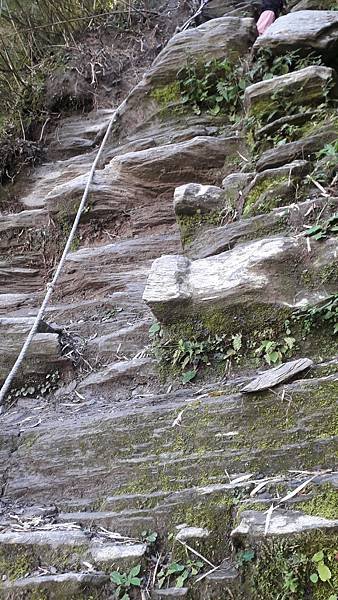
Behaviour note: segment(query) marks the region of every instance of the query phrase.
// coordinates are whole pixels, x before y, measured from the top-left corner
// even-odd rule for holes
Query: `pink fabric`
[[[270,10],[265,10],[261,15],[257,23],[257,28],[259,35],[261,35],[265,32],[268,27],[270,27],[275,20],[275,14],[274,12]]]

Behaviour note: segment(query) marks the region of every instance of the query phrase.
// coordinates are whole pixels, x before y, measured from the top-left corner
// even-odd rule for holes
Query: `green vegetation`
[[[294,347],[296,341],[294,337],[287,336],[281,341],[267,340],[263,340],[260,345],[255,351],[257,355],[264,358],[266,362],[270,365],[280,364],[285,356],[289,356],[291,352]]]
[[[310,237],[318,241],[325,239],[332,235],[338,234],[338,213],[336,213],[328,219],[324,221],[313,226],[306,230],[305,236]],[[337,157],[338,160],[338,154]]]
[[[269,48],[261,48],[257,54],[254,61],[250,66],[250,76],[252,82],[256,82],[287,74],[288,73],[302,69],[312,65],[324,65],[321,55],[313,50],[305,55],[297,50],[288,52],[283,55],[279,55],[275,56]]]
[[[315,487],[313,491],[313,497],[309,500],[297,504],[297,509],[298,509],[307,514],[333,520],[338,518],[338,490],[330,485],[328,485]]]
[[[295,188],[293,183],[294,177],[290,183],[288,176],[279,176],[274,178],[268,177],[255,185],[245,198],[245,206],[243,212],[243,216],[246,217],[269,212],[284,200],[285,204],[287,201],[284,196],[291,196]]]
[[[335,335],[338,331],[338,293],[336,293],[331,295],[325,300],[311,307],[304,309],[295,312],[292,318],[295,321],[300,321],[305,332],[308,333],[314,329],[317,329],[323,326],[323,324],[328,325],[333,333]]]
[[[332,539],[333,546],[328,546],[328,536],[324,536],[315,532],[314,534],[304,535],[302,539],[293,541],[283,540],[271,540],[259,546],[256,550],[256,557],[249,569],[249,575],[246,575],[250,582],[250,587],[254,600],[301,600],[309,598],[316,600],[337,600],[337,579],[338,575],[337,550],[334,545],[336,539]]]
[[[277,331],[271,328],[265,328],[261,331],[255,330],[245,336],[241,330],[234,333],[222,332],[222,316],[220,313],[218,323],[218,333],[214,331],[213,320],[207,319],[193,323],[179,324],[163,330],[159,323],[152,324],[149,333],[154,343],[154,352],[164,366],[165,364],[173,374],[180,375],[182,383],[186,384],[195,378],[201,369],[218,366],[227,371],[233,363],[241,363],[244,359],[258,365],[263,360],[269,365],[279,364],[286,358],[290,357],[295,349],[296,339],[290,336],[289,320],[285,320],[282,329]]]
[[[198,231],[207,226],[216,226],[221,224],[223,216],[221,211],[214,211],[207,213],[203,213],[199,210],[193,215],[180,215],[176,217],[180,230],[181,241],[184,248],[190,245],[194,239]]]
[[[228,60],[213,59],[202,66],[190,65],[181,70],[178,74],[180,85],[182,100],[182,104],[191,107],[194,113],[198,115],[205,111],[214,116],[221,114],[225,114],[232,116],[241,108],[242,98],[247,82],[245,76],[244,65],[235,66]]]
[[[196,576],[204,565],[204,563],[200,561],[193,560],[189,560],[184,564],[182,564],[175,562],[170,563],[164,567],[160,570],[157,576],[157,584],[160,589],[166,585],[169,587],[173,582],[175,588],[181,588],[185,586],[190,578]]]
[[[337,181],[338,150],[338,140],[334,141],[336,142],[329,143],[324,146],[316,155],[316,162],[315,167],[311,175],[313,179],[320,183],[324,185],[329,185]],[[338,123],[336,121],[337,130],[338,134]]]
[[[45,378],[41,383],[36,384],[27,384],[19,388],[12,388],[9,393],[7,397],[7,401],[10,402],[13,400],[23,397],[30,397],[45,396],[51,393],[57,389],[59,384],[60,376],[59,371],[55,371],[47,374]]]
[[[85,32],[104,23],[123,29],[135,21],[134,8],[142,8],[143,0],[68,0],[60,3],[43,0],[24,1],[20,0],[8,0],[1,3],[0,14],[0,101],[1,105],[0,120],[0,185],[6,183],[16,176],[24,166],[35,164],[41,157],[41,135],[45,126],[53,116],[65,111],[93,108],[93,94],[86,91],[85,77],[80,83],[78,76],[74,74],[78,69],[67,69],[77,54],[81,54],[78,37]],[[63,77],[67,71],[67,80],[63,86]]]
[[[116,586],[114,597],[117,600],[130,600],[130,594],[133,589],[137,589],[141,587],[142,580],[139,576],[141,569],[141,564],[134,566],[128,573],[120,573],[119,571],[115,571],[111,572],[110,577],[111,582]]]
[[[181,106],[192,109],[195,114],[206,112],[213,116],[226,115],[231,119],[235,119],[238,112],[242,109],[244,90],[249,84],[300,69],[312,64],[323,64],[320,56],[314,52],[310,52],[306,57],[302,57],[297,51],[275,58],[270,51],[265,50],[260,52],[253,62],[249,62],[245,60],[236,65],[228,59],[213,59],[204,64],[190,64],[179,71],[178,76],[178,81],[170,85],[159,88],[153,92],[153,96],[161,106],[165,106],[170,103],[180,101]],[[271,113],[271,106],[268,107]]]

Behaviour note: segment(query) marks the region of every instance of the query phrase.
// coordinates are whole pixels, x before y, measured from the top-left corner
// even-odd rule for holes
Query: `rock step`
[[[15,579],[14,581],[3,581],[0,585],[0,600],[17,600],[25,598],[49,598],[53,600],[58,600],[79,598],[83,599],[91,597],[99,590],[100,592],[100,599],[108,597],[105,592],[105,585],[109,580],[108,575],[103,572],[94,572],[89,573],[81,572],[69,572],[54,574],[38,575]]]
[[[327,519],[315,516],[305,515],[301,512],[288,510],[280,510],[276,509],[268,518],[266,512],[250,511],[244,511],[241,516],[241,520],[238,526],[230,533],[235,544],[254,537],[258,539],[264,536],[277,537],[289,537],[309,532],[318,532],[338,533],[338,519]]]
[[[14,386],[24,383],[27,386],[27,376],[35,379],[59,370],[71,369],[70,363],[67,359],[62,357],[60,342],[59,331],[50,327],[46,322],[41,322],[38,329],[38,333],[34,336],[26,357],[16,378]],[[26,339],[34,321],[34,318],[6,318],[0,318],[0,384],[2,384],[16,360]]]
[[[303,226],[306,217],[306,213],[313,208],[314,204],[325,211],[327,206],[330,212],[330,204],[332,204],[332,211],[337,204],[337,199],[332,198],[332,202],[328,202],[328,198],[316,198],[315,200],[311,199],[291,205],[275,208],[266,214],[261,214],[236,221],[228,224],[215,227],[209,225],[206,230],[197,229],[195,238],[190,245],[185,248],[185,253],[190,259],[194,260],[216,255],[231,249],[236,245],[249,239],[261,239],[273,232],[277,235],[290,230],[290,227],[300,232],[304,231]]]
[[[294,299],[301,294],[304,304],[314,304],[320,297],[324,299],[326,295],[324,286],[321,294],[310,285],[304,283],[300,292],[301,273],[307,268],[312,269],[316,264],[319,272],[323,265],[336,262],[334,239],[330,239],[319,246],[314,247],[311,254],[306,253],[306,239],[293,237],[279,236],[249,242],[236,246],[233,250],[199,260],[191,261],[185,256],[169,255],[160,257],[154,261],[146,286],[143,298],[159,321],[166,324],[178,323],[194,317],[202,319],[214,311],[235,311],[234,318],[237,318],[236,307],[243,306],[239,312],[243,316],[246,310],[252,311],[252,303],[271,307],[267,310],[287,305],[295,309],[298,301]],[[298,264],[299,272],[293,267],[294,263]],[[249,333],[249,329],[243,325],[243,331]]]
[[[46,568],[52,567],[58,571],[63,572],[67,570],[83,570],[87,562],[94,566],[105,567],[115,564],[124,569],[129,568],[142,559],[146,551],[146,544],[122,537],[118,534],[90,534],[79,528],[69,528],[52,525],[48,525],[43,529],[32,529],[24,531],[7,530],[0,533],[0,555],[2,559],[0,563],[0,577],[10,579],[17,574],[18,570],[24,571],[24,575],[34,573],[39,567]]]

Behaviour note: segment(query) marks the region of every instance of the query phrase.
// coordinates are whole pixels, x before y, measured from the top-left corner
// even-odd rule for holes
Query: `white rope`
[[[51,282],[47,284],[47,290],[44,299],[30,331],[16,361],[6,379],[0,391],[0,412],[7,393],[25,357],[32,340],[37,331],[40,322],[43,316],[65,262],[70,249],[83,211],[85,206],[97,165],[99,161],[111,131],[113,125],[124,108],[133,92],[137,89],[140,83],[128,95],[116,110],[108,125],[106,132],[96,157],[92,165],[84,192],[70,233],[60,261]],[[197,16],[201,13],[203,8],[210,0],[201,0],[200,6],[196,13],[184,24],[182,30],[186,29],[194,19]]]
[[[26,340],[16,361],[6,379],[0,391],[0,407],[4,401],[7,393],[24,359],[33,338],[37,331],[40,322],[43,316],[65,262],[70,249],[83,211],[85,206],[97,165],[100,159],[113,125],[126,101],[126,99],[116,110],[108,125],[106,132],[90,171],[85,189],[65,247],[61,258],[53,277],[52,281],[47,284],[47,290],[44,299],[37,315]]]

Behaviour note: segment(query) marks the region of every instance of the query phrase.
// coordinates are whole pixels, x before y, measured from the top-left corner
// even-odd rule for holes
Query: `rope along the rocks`
[[[85,189],[70,233],[60,261],[51,282],[47,284],[47,290],[43,301],[31,329],[25,342],[16,361],[6,379],[0,391],[0,407],[4,400],[13,380],[17,373],[26,354],[32,340],[37,331],[38,327],[54,289],[65,262],[70,249],[83,211],[86,203],[92,181],[99,161],[111,131],[112,127],[118,116],[121,109],[125,102],[123,102],[115,112],[109,123],[100,147],[90,171]]]
[[[6,379],[0,391],[0,412],[7,393],[25,357],[31,342],[38,329],[38,327],[46,309],[47,305],[54,290],[58,279],[63,267],[70,249],[83,211],[86,203],[92,181],[99,161],[111,131],[113,125],[119,116],[122,110],[126,105],[129,98],[134,90],[132,90],[124,101],[119,105],[109,123],[104,137],[96,157],[92,165],[84,192],[70,233],[61,258],[52,280],[47,286],[47,290],[43,301],[30,331],[16,361]],[[193,16],[183,25],[182,30],[186,29],[190,24],[200,13],[203,7],[209,0],[202,0],[199,8]]]

